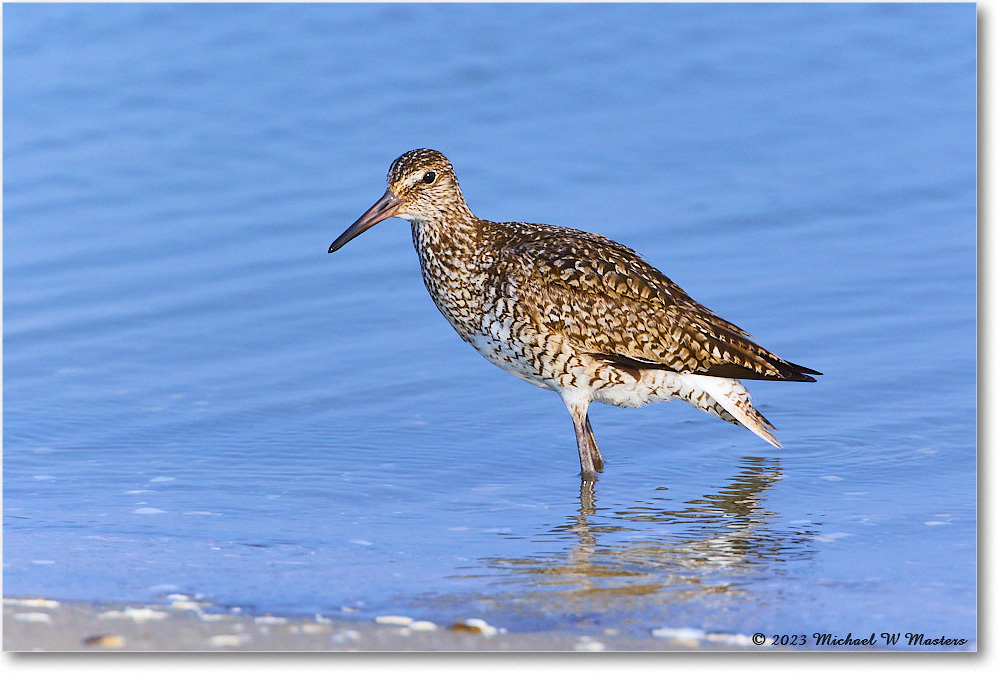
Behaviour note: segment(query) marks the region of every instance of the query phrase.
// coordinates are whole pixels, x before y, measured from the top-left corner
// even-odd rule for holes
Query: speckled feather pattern
[[[389,190],[405,203],[395,215],[409,220],[425,284],[436,306],[460,335],[492,363],[533,384],[560,392],[572,412],[581,405],[583,419],[590,400],[631,407],[676,397],[734,424],[742,424],[776,446],[770,423],[753,408],[745,388],[736,378],[811,381],[816,371],[785,361],[754,342],[746,332],[702,306],[634,251],[603,236],[567,228],[522,222],[492,222],[475,217],[467,206],[450,162],[438,151],[424,149],[407,152],[392,163],[388,178]]]

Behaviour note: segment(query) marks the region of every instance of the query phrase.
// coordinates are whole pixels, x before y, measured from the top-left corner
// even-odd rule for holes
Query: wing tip
[[[725,378],[753,380],[785,381],[798,382],[814,382],[818,381],[811,375],[823,375],[817,371],[785,362],[769,364],[777,373],[762,373],[747,367],[729,363],[713,364],[699,374]]]
[[[815,378],[810,376],[815,375],[822,376],[823,373],[807,367],[789,362],[785,362],[788,366],[796,372],[796,374],[804,378],[800,381],[815,382]]]

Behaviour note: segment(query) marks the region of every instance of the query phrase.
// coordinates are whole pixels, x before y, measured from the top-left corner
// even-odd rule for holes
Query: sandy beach
[[[515,633],[474,618],[460,618],[445,626],[401,616],[382,616],[373,621],[350,622],[316,615],[296,617],[217,612],[181,595],[164,604],[89,604],[38,598],[4,598],[4,651],[26,652],[177,651],[215,652],[238,651],[361,651],[384,652],[426,651],[470,652],[489,651],[551,652],[756,650],[747,636],[708,634],[692,629],[661,629],[644,638],[625,636],[610,628],[589,633],[551,632]]]

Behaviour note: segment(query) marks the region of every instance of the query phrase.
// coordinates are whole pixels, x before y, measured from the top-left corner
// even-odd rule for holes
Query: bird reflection
[[[548,537],[571,540],[571,545],[558,553],[514,559],[495,558],[483,562],[493,567],[501,567],[532,587],[522,602],[558,601],[560,610],[567,611],[572,602],[637,598],[679,601],[705,595],[721,597],[742,595],[747,575],[765,565],[778,565],[787,561],[811,556],[813,531],[803,528],[784,529],[777,524],[777,515],[762,506],[763,494],[782,478],[779,461],[755,457],[743,458],[734,477],[725,485],[699,498],[678,503],[667,488],[659,488],[652,498],[616,511],[601,507],[594,481],[581,482],[579,509],[564,523],[549,530]],[[586,609],[599,611],[608,607],[590,606]]]

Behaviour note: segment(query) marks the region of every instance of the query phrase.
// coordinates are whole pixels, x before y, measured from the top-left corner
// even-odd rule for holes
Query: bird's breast
[[[428,292],[436,306],[463,339],[470,342],[473,335],[479,332],[482,320],[487,311],[485,303],[487,276],[479,263],[471,246],[444,235],[433,228],[413,224],[413,241],[419,260],[423,281]]]

